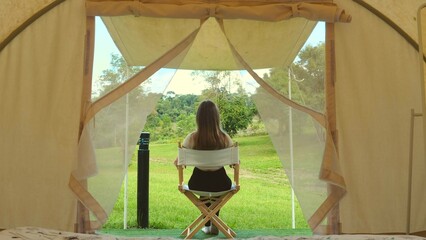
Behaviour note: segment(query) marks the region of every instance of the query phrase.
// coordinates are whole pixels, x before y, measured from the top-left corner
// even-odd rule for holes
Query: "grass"
[[[221,218],[237,231],[241,229],[257,231],[275,229],[291,229],[292,225],[291,218],[291,189],[287,178],[269,137],[265,136],[258,136],[235,138],[234,140],[239,142],[240,149],[241,169],[240,178],[241,190],[221,209]],[[159,144],[151,143],[150,147],[149,226],[150,230],[159,229],[183,229],[198,216],[198,210],[177,189],[178,178],[176,169],[173,164],[176,154],[177,143]],[[137,213],[136,199],[137,165],[134,161],[129,169],[128,202],[128,228],[137,228],[136,211]],[[103,230],[108,233],[114,230],[123,228],[123,189]],[[310,233],[305,219],[298,204],[296,204],[296,228],[304,230],[305,234]],[[189,179],[192,169],[186,169],[185,180]]]

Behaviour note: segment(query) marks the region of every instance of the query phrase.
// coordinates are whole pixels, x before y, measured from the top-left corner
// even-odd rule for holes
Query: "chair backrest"
[[[237,145],[235,146],[218,150],[198,150],[190,149],[179,147],[178,158],[178,165],[192,166],[203,167],[216,167],[237,164],[239,163],[239,150]]]

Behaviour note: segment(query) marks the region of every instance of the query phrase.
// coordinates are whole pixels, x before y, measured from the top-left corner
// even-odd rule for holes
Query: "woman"
[[[196,117],[197,130],[187,135],[183,143],[183,147],[198,150],[216,150],[231,147],[233,143],[229,135],[222,130],[220,126],[220,120],[218,108],[211,100],[204,100],[199,106]],[[200,168],[194,167],[193,173],[188,182],[189,189],[194,190],[217,192],[231,189],[232,182],[225,171],[224,167]],[[202,231],[209,234],[218,234],[217,228],[208,221]],[[216,215],[220,215],[218,211]]]

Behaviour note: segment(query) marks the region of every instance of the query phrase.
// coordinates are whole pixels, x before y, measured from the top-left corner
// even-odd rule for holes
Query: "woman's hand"
[[[177,167],[175,168],[179,168],[178,165],[178,157],[177,156],[175,160],[174,161],[174,165]],[[187,168],[185,167],[187,166],[181,165],[181,168],[183,166],[183,168]]]

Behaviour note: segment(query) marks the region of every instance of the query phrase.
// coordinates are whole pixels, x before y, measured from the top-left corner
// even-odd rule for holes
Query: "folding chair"
[[[233,238],[237,235],[231,228],[227,226],[223,220],[219,218],[216,214],[231,198],[236,193],[239,191],[239,162],[238,145],[236,144],[232,147],[219,150],[196,150],[183,148],[179,142],[178,164],[177,165],[179,176],[179,182],[178,189],[201,211],[201,215],[190,224],[181,234],[182,236],[186,236],[185,239],[190,239],[209,221],[217,227],[219,231],[223,233],[228,238]],[[203,167],[213,167],[228,166],[229,164],[234,170],[234,181],[230,190],[219,192],[209,192],[197,191],[189,189],[188,185],[184,184],[183,170],[186,166]],[[206,207],[206,203],[210,203],[210,207]]]

